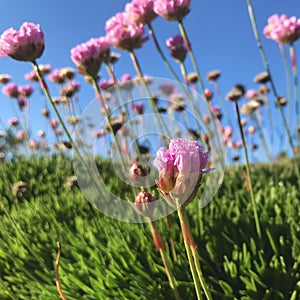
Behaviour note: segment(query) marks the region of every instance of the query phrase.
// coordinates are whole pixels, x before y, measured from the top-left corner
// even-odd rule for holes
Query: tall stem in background
[[[261,231],[260,224],[257,212],[256,204],[253,191],[252,180],[251,176],[250,167],[247,149],[243,129],[241,123],[241,119],[239,110],[238,103],[237,101],[234,101],[235,109],[237,115],[238,123],[239,128],[242,140],[244,153],[246,164],[246,170],[248,179],[250,194],[252,205],[254,216],[257,234],[260,239],[261,237]]]
[[[257,27],[253,9],[252,5],[251,0],[247,0],[248,7],[248,11],[252,27],[254,34],[260,53],[265,69],[268,74],[270,78],[271,87],[276,100],[277,107],[278,107],[282,118],[284,127],[286,131],[291,149],[292,151],[294,150],[293,143],[289,128],[282,108],[279,102],[279,98],[270,70],[269,64],[264,50],[261,42]]]
[[[296,143],[297,149],[294,153],[298,156],[299,155],[299,151],[298,147],[300,146],[299,143],[299,134],[298,127],[300,124],[299,105],[299,91],[298,76],[297,61],[296,63],[295,48],[294,44],[293,42],[290,46],[290,55],[292,68],[293,72],[294,82],[294,94],[295,102],[296,122]]]

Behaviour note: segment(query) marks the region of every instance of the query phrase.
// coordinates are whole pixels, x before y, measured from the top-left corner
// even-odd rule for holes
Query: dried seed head
[[[254,77],[253,81],[256,83],[259,83],[264,84],[270,81],[270,76],[268,72],[262,72],[258,74]]]
[[[221,72],[218,70],[213,70],[209,72],[206,77],[208,81],[215,81],[221,76]]]

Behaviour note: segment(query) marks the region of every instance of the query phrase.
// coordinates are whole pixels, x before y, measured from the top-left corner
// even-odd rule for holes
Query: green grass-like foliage
[[[72,163],[69,159],[58,156],[49,159],[26,158],[0,164],[0,185],[1,195],[0,218],[0,299],[37,299],[41,300],[60,299],[55,284],[55,262],[58,239],[62,245],[60,272],[62,288],[68,300],[93,299],[152,299],[173,299],[159,254],[154,248],[148,224],[134,224],[124,223],[108,218],[93,208],[83,196],[79,188],[67,189],[64,184],[68,176],[72,176]],[[289,162],[281,165],[277,164],[272,169],[268,166],[257,166],[252,169],[253,173],[254,188],[263,235],[261,241],[257,238],[249,195],[247,191],[242,168],[231,168],[226,171],[224,183],[212,202],[202,210],[198,209],[196,201],[187,207],[191,225],[198,246],[204,275],[210,288],[214,299],[300,299],[300,194],[292,166]],[[176,259],[172,264],[179,286],[179,291],[184,299],[196,299],[195,293],[180,232],[176,213],[171,215],[173,223],[172,233],[168,231],[166,219],[155,222],[167,244],[171,235],[175,241]],[[99,161],[99,169],[108,186],[117,194],[133,199],[134,195],[125,186],[121,186],[107,162]],[[27,183],[29,192],[18,198],[13,195],[12,186],[19,180]]]

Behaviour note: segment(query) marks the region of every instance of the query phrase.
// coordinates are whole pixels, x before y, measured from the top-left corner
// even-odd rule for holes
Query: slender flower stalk
[[[170,286],[174,294],[176,300],[180,300],[181,298],[179,292],[178,293],[177,283],[171,268],[170,265],[166,252],[164,248],[164,244],[162,239],[158,231],[153,222],[150,222],[150,227],[154,243],[156,248],[160,253],[161,257],[166,273],[169,283]]]
[[[248,10],[249,15],[252,27],[254,34],[260,53],[265,69],[269,76],[272,90],[275,97],[277,106],[279,109],[285,130],[287,134],[289,143],[292,151],[294,150],[292,138],[283,110],[279,102],[279,96],[277,92],[275,84],[272,77],[268,61],[263,47],[261,41],[258,31],[253,8],[251,1],[252,0],[247,0]]]
[[[260,224],[257,212],[256,204],[253,191],[252,180],[251,176],[250,167],[247,149],[245,139],[244,132],[241,124],[241,120],[240,113],[238,105],[238,101],[234,101],[235,109],[237,115],[238,123],[239,128],[242,140],[244,153],[246,164],[246,169],[248,180],[252,205],[254,216],[256,229],[258,237],[261,238],[261,231]]]
[[[288,111],[288,124],[291,124],[292,122],[292,100],[291,81],[291,77],[289,65],[285,49],[283,44],[279,44],[280,51],[282,56],[285,67],[286,77],[287,93]]]
[[[165,55],[161,48],[157,38],[155,32],[151,23],[146,24],[148,25],[149,32],[153,39],[153,41],[157,50],[159,53],[164,63],[174,78],[177,82],[181,82],[180,81],[179,77],[175,71],[172,67]]]
[[[300,124],[300,120],[299,103],[299,93],[298,70],[297,65],[295,51],[295,47],[293,42],[290,46],[290,56],[293,73],[294,81],[294,94],[295,102],[296,122],[296,143],[297,149],[300,145],[299,144],[299,132],[297,129]],[[297,150],[295,155],[299,155],[299,150]]]
[[[205,88],[202,77],[199,70],[197,62],[188,37],[187,33],[183,24],[183,23],[182,19],[178,21],[180,31],[183,38],[185,42],[186,46],[191,58],[193,67],[197,75],[202,94],[205,100],[208,104],[209,105],[207,97],[206,98]],[[210,115],[214,129],[214,132],[217,132],[218,130],[216,122],[216,118],[214,114],[209,110]],[[218,147],[217,147],[222,154],[221,157],[224,157],[223,148],[219,139],[217,139],[218,145]],[[221,158],[221,163],[223,167],[225,167],[225,163]]]
[[[191,258],[190,255],[191,253],[193,261],[190,264],[192,274],[195,269],[197,277],[197,282],[196,281],[195,284],[197,295],[202,293],[199,291],[197,291],[197,285],[196,285],[199,280],[206,297],[208,300],[212,300],[212,297],[208,287],[205,281],[200,265],[199,257],[196,242],[195,244],[194,240],[190,227],[187,214],[186,213],[185,207],[186,206],[182,205],[177,210],[182,232],[187,253],[189,259],[189,263]]]
[[[60,242],[57,242],[58,248],[56,260],[55,267],[56,285],[57,289],[62,300],[67,300],[67,299],[64,294],[62,290],[59,275],[59,268],[60,262],[61,250],[61,246]]]

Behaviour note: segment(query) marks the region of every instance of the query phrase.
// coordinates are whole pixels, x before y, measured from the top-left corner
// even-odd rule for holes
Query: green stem
[[[186,213],[185,206],[183,205],[178,208],[178,214],[181,226],[183,237],[189,251],[193,258],[193,267],[195,270],[197,274],[198,280],[200,283],[207,299],[212,300],[212,297],[201,270],[197,248],[197,246],[194,240],[190,227],[187,214]]]
[[[153,28],[151,23],[148,23],[149,32],[153,39],[155,45],[164,63],[170,72],[177,81],[180,82],[180,80],[178,76],[170,64],[163,52],[160,46]]]
[[[159,250],[162,260],[170,286],[174,294],[176,300],[181,300],[181,298],[177,288],[177,283],[174,275],[170,267],[169,261],[168,261],[166,252],[164,250],[163,242],[161,237],[158,231],[153,222],[149,222],[154,242],[157,250]]]
[[[33,67],[36,73],[42,88],[54,111],[66,135],[70,143],[78,156],[81,160],[83,163],[83,159],[80,153],[71,136],[59,112],[56,107],[55,103],[53,101],[52,97],[51,97],[49,89],[39,68],[38,64],[34,61],[35,62],[32,62]]]
[[[295,48],[294,44],[293,42],[290,46],[290,55],[292,66],[294,81],[294,92],[295,102],[296,122],[296,146],[299,147],[299,132],[297,129],[297,128],[300,124],[299,105],[299,92],[298,75],[297,62],[296,64]],[[296,155],[299,155],[299,150],[297,149]]]
[[[294,150],[293,143],[289,128],[284,114],[283,109],[279,102],[279,97],[277,92],[276,87],[271,74],[269,64],[263,47],[260,38],[257,27],[253,9],[252,5],[251,0],[247,0],[248,7],[248,11],[252,27],[254,34],[260,53],[265,69],[269,76],[270,80],[271,87],[276,100],[277,108],[278,106],[283,122],[283,124],[287,134],[289,143],[292,151]]]
[[[209,105],[209,101],[205,95],[205,87],[197,64],[196,59],[189,40],[187,33],[183,24],[182,20],[178,21],[180,31],[190,55],[192,62],[193,67],[197,75],[199,84],[200,86],[203,97],[208,105]],[[213,125],[213,129],[216,134],[217,134],[218,130],[216,122],[216,116],[214,115],[210,109],[209,110],[210,118],[211,118]],[[222,145],[220,140],[217,137],[218,146],[219,150],[221,153],[221,157],[225,157]],[[221,163],[223,168],[225,167],[225,163],[223,159],[221,159]]]
[[[246,164],[246,169],[248,180],[252,205],[254,216],[256,228],[257,233],[259,238],[261,238],[261,234],[260,223],[258,217],[257,211],[256,204],[253,191],[251,175],[248,154],[246,144],[243,129],[241,123],[241,119],[239,110],[238,103],[237,101],[234,101],[236,114],[237,114],[238,122],[239,127],[242,140],[244,153]]]
[[[292,122],[292,101],[291,82],[291,77],[290,70],[288,62],[287,57],[284,46],[281,44],[279,44],[280,51],[282,56],[285,67],[286,76],[287,92],[288,111],[288,123],[291,124]]]

